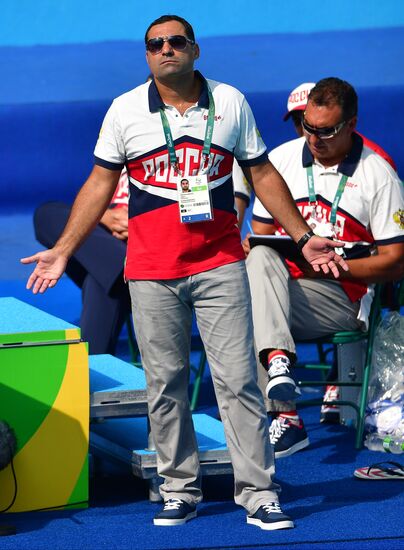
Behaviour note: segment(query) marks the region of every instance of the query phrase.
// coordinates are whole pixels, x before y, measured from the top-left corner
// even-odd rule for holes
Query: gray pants
[[[253,314],[255,347],[259,358],[258,375],[259,386],[264,394],[268,382],[266,370],[268,351],[275,349],[286,350],[293,357],[296,353],[295,340],[302,341],[324,336],[340,330],[357,330],[362,324],[357,318],[359,303],[352,303],[338,282],[334,280],[318,279],[291,279],[287,267],[279,253],[267,246],[256,246],[250,252],[247,259],[247,269],[251,290]],[[295,407],[294,402],[283,403],[278,401],[270,401],[265,397],[267,411],[287,411]]]
[[[278,500],[279,487],[272,482],[274,471],[274,457],[269,442],[267,417],[261,393],[257,384],[257,374],[253,343],[253,335],[249,287],[244,261],[240,261],[188,277],[173,280],[147,281],[129,281],[135,330],[147,381],[149,411],[151,430],[158,457],[158,473],[165,479],[160,490],[163,499],[180,498],[190,503],[197,503],[202,499],[198,453],[188,398],[189,362],[192,310],[195,310],[199,330],[205,347],[234,471],[235,483],[235,501],[253,514],[262,503]]]

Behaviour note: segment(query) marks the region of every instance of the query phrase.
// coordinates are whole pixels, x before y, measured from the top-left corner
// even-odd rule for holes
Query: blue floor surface
[[[87,510],[7,515],[2,517],[2,523],[16,524],[18,535],[0,540],[0,548],[37,549],[61,549],[128,548],[151,549],[232,548],[312,547],[317,548],[404,548],[404,526],[402,512],[404,504],[403,483],[399,481],[371,482],[357,480],[352,477],[354,468],[387,458],[383,454],[363,450],[357,453],[354,449],[354,430],[341,426],[326,427],[318,423],[318,409],[312,408],[302,412],[312,442],[309,448],[294,455],[277,461],[276,479],[282,486],[281,502],[286,512],[297,522],[294,530],[267,532],[246,524],[244,511],[233,503],[232,494],[233,490],[231,476],[215,476],[204,480],[205,501],[198,507],[198,518],[183,526],[171,528],[153,527],[152,517],[161,507],[157,504],[150,504],[147,499],[147,487],[144,481],[118,474],[98,475],[91,480],[91,507]]]
[[[171,528],[153,527],[152,517],[159,509],[159,505],[149,503],[147,484],[122,468],[93,468],[90,486],[90,508],[82,510],[60,511],[1,515],[0,524],[15,524],[18,535],[0,538],[0,549],[36,550],[139,549],[213,549],[284,548],[346,550],[353,548],[369,550],[404,549],[404,523],[402,519],[404,507],[404,483],[400,481],[370,482],[353,479],[353,469],[390,458],[386,454],[354,449],[354,429],[344,426],[326,426],[319,423],[319,407],[312,407],[301,410],[311,442],[309,448],[292,456],[277,460],[276,479],[282,487],[281,502],[284,509],[296,521],[296,529],[268,533],[246,523],[244,510],[233,503],[233,485],[231,476],[216,476],[204,479],[204,501],[198,508],[199,517],[183,526]],[[32,236],[31,215],[1,215],[0,223],[0,295],[17,297],[69,322],[77,323],[80,307],[80,293],[67,278],[63,278],[55,288],[42,296],[34,296],[25,290],[25,282],[30,269],[19,264],[19,257],[30,254],[39,249]],[[201,412],[216,413],[213,390],[207,371],[200,400]],[[124,335],[119,343],[118,354],[126,360],[128,352]],[[314,349],[299,346],[301,358],[310,359]]]

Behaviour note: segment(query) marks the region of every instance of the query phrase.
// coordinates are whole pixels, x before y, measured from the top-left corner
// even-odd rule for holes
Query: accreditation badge
[[[179,177],[177,185],[180,219],[181,223],[192,223],[213,220],[212,205],[207,174],[200,174],[196,176],[187,176]]]
[[[327,222],[323,219],[321,220],[312,213],[311,217],[307,221],[308,224],[313,231],[315,235],[322,237],[326,237],[332,239],[337,239],[336,232],[334,226],[329,222]],[[336,253],[344,257],[345,256],[343,248],[338,247],[334,249]]]
[[[326,237],[333,238],[335,235],[332,224],[330,222],[326,222],[325,220],[320,218],[312,213],[311,217],[306,221],[315,234],[316,235],[322,237]]]

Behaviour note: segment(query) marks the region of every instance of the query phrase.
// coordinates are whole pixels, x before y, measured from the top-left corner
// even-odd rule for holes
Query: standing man
[[[323,272],[314,271],[304,259],[285,259],[271,247],[257,246],[251,250],[246,261],[251,290],[256,348],[259,355],[259,377],[261,389],[268,395],[267,410],[274,416],[270,431],[276,457],[288,456],[308,446],[309,442],[305,428],[296,410],[295,398],[300,394],[289,369],[296,360],[295,340],[307,340],[328,335],[341,330],[358,330],[366,326],[373,294],[374,283],[399,280],[404,276],[404,198],[403,187],[396,173],[386,161],[364,144],[363,139],[355,131],[357,119],[357,94],[350,84],[337,78],[327,78],[318,82],[310,93],[302,121],[303,137],[283,144],[272,151],[269,158],[288,185],[299,209],[316,234],[336,237],[344,241],[348,271],[341,271],[340,281],[336,281]],[[255,234],[285,234],[283,225],[259,200],[254,203],[252,228]]]
[[[26,286],[36,293],[54,286],[64,271],[68,258],[91,230],[105,210],[115,188],[123,165],[127,166],[130,181],[129,232],[125,273],[131,294],[135,331],[147,380],[150,423],[158,458],[158,473],[165,479],[160,490],[165,507],[154,519],[155,525],[178,525],[196,516],[196,504],[202,500],[198,452],[188,399],[189,357],[192,312],[194,308],[210,366],[235,476],[235,501],[247,510],[247,522],[265,529],[292,528],[293,521],[281,511],[278,501],[279,487],[273,483],[274,465],[269,439],[267,418],[256,379],[251,311],[248,282],[235,211],[231,175],[235,155],[262,202],[279,218],[315,270],[339,274],[338,264],[344,267],[346,263],[333,250],[339,244],[314,236],[298,211],[285,183],[267,159],[266,149],[244,96],[232,87],[206,79],[193,68],[199,53],[192,27],[180,16],[166,15],[151,23],[145,34],[146,58],[154,78],[151,83],[142,85],[116,99],[107,113],[95,151],[95,167],[78,195],[65,231],[53,249],[22,259],[23,263],[38,263]],[[180,180],[187,178],[193,190],[192,197],[182,198]]]

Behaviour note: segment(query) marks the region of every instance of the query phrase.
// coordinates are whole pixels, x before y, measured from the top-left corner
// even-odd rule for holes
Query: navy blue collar
[[[339,164],[338,168],[338,172],[347,176],[352,177],[357,167],[362,153],[363,145],[363,140],[361,136],[354,132],[352,135],[352,141],[353,141],[351,149],[348,154],[343,161]],[[302,163],[305,168],[310,165],[314,163],[314,158],[306,142],[305,142],[302,153]]]
[[[149,105],[150,112],[157,112],[160,108],[164,109],[165,105],[162,100],[155,83],[154,78],[153,78],[150,84],[148,93]],[[201,80],[202,86],[200,96],[198,102],[198,106],[208,109],[209,107],[209,100],[207,84],[206,80],[199,71],[195,70],[194,73],[195,77]]]

